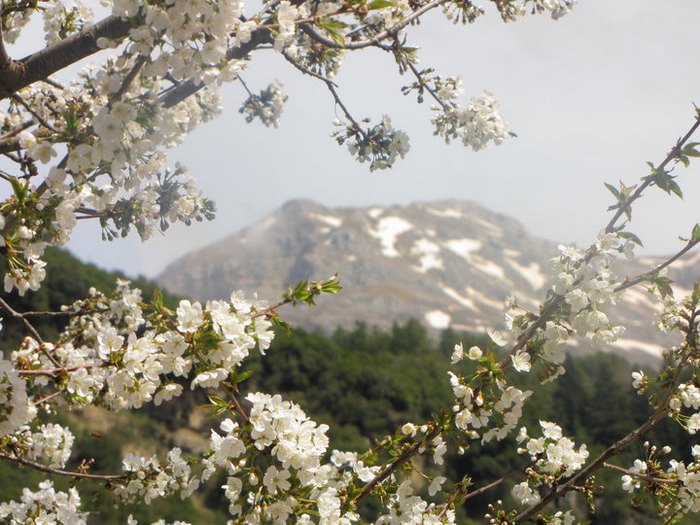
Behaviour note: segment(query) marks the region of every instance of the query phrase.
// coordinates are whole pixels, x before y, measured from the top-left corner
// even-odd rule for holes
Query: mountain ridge
[[[308,328],[349,327],[359,320],[385,328],[394,323],[416,318],[436,330],[447,328],[480,332],[503,324],[502,301],[513,292],[520,302],[529,307],[536,307],[544,297],[549,279],[550,259],[558,254],[557,243],[532,236],[517,220],[472,202],[455,199],[413,203],[405,206],[327,207],[308,199],[296,199],[288,202],[261,221],[175,261],[157,278],[160,284],[175,293],[203,300],[227,297],[234,288],[257,293],[272,301],[291,284],[304,279],[320,279],[338,271],[345,290],[338,296],[322,299],[318,308],[312,312],[289,308],[282,316],[293,324]],[[668,341],[652,328],[653,307],[643,291],[633,290],[612,313],[630,329],[617,346],[643,361],[658,356]],[[620,275],[633,276],[647,270],[657,259],[646,257],[638,260],[620,261]],[[687,285],[694,274],[694,257],[680,263],[677,273]]]

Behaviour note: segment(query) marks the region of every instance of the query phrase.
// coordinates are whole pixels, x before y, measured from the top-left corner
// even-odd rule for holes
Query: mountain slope
[[[556,244],[529,235],[519,222],[470,202],[451,200],[402,206],[362,208],[328,208],[307,200],[294,200],[253,226],[180,259],[168,267],[158,280],[165,287],[175,293],[203,300],[227,297],[234,288],[258,292],[260,296],[273,301],[292,283],[306,278],[319,279],[338,271],[345,290],[337,297],[324,298],[318,308],[310,312],[302,309],[284,311],[283,317],[301,326],[331,329],[337,326],[351,326],[358,319],[383,327],[412,318],[419,319],[436,330],[451,326],[456,329],[479,331],[502,325],[502,300],[513,293],[523,305],[535,307],[546,294],[551,257],[557,254]],[[652,328],[652,309],[644,291],[640,289],[628,293],[612,314],[630,329],[619,342],[619,347],[640,356],[658,355],[666,340]],[[621,261],[620,274],[633,276],[649,268],[655,260]],[[686,261],[678,273],[686,288],[692,276],[694,265]]]

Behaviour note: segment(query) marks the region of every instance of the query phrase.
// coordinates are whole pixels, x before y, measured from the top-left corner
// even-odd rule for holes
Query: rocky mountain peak
[[[544,298],[549,280],[550,259],[557,254],[556,244],[530,235],[518,221],[468,201],[450,200],[416,203],[406,206],[378,206],[359,208],[329,208],[310,200],[298,199],[289,202],[261,221],[229,237],[186,256],[169,266],[159,279],[162,285],[173,292],[202,300],[228,297],[233,289],[242,289],[275,301],[289,285],[303,279],[321,279],[337,272],[345,289],[339,296],[322,298],[314,311],[298,308],[284,311],[284,317],[299,326],[331,330],[337,326],[351,326],[358,320],[385,327],[414,317],[436,330],[449,327],[480,332],[503,323],[503,300],[512,292],[522,304],[535,308]],[[614,312],[631,330],[619,344],[624,350],[646,358],[659,354],[664,339],[651,327],[652,309],[643,291],[633,291]],[[636,275],[653,260],[628,263],[621,271],[627,275]],[[692,265],[681,265],[680,271],[691,274]]]

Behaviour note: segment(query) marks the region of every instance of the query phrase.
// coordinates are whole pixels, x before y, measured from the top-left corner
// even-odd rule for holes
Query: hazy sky
[[[357,118],[370,117],[375,123],[384,113],[411,136],[411,152],[391,170],[371,173],[329,137],[335,112],[329,92],[316,80],[299,75],[271,51],[257,52],[243,79],[258,90],[275,78],[281,81],[289,98],[279,129],[267,129],[258,123],[246,124],[238,111],[244,93],[238,83],[223,88],[225,111],[217,120],[202,127],[171,153],[171,161],[181,160],[198,180],[205,194],[216,199],[219,211],[215,222],[177,228],[144,244],[136,238],[108,243],[99,241],[99,229],[84,225],[75,235],[69,248],[83,259],[133,274],[156,275],[177,257],[230,234],[258,220],[292,198],[310,198],[329,206],[389,205],[448,198],[470,199],[523,222],[532,234],[559,241],[589,242],[607,220],[606,209],[612,198],[603,187],[603,181],[634,181],[644,174],[647,159],[659,163],[676,139],[692,125],[694,100],[700,104],[700,40],[697,27],[700,5],[696,0],[581,0],[573,12],[557,22],[541,15],[505,25],[492,9],[472,26],[450,25],[439,12],[432,13],[408,40],[421,48],[421,67],[434,67],[444,75],[461,75],[465,87],[464,102],[486,89],[496,96],[517,138],[475,154],[457,143],[447,146],[432,134],[429,104],[419,105],[398,90],[411,79],[399,77],[392,58],[374,49],[351,54],[337,79],[346,102]],[[700,167],[678,171],[685,202],[652,192],[635,210],[633,230],[644,240],[647,253],[666,253],[680,246],[677,236],[687,234],[699,219]]]

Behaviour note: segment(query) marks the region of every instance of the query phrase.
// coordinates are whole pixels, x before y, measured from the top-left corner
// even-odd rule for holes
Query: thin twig
[[[431,96],[446,112],[454,110],[454,107],[447,103],[437,94],[433,88],[432,88],[425,82],[421,73],[415,66],[414,64],[409,61],[407,63],[409,68],[417,79],[421,86],[428,91]],[[398,46],[398,41],[394,44]]]
[[[263,309],[251,315],[252,320],[253,319],[264,316],[270,316],[274,310],[280,307],[288,304],[292,302],[292,299],[283,299],[278,302]]]
[[[119,101],[129,88],[131,84],[139,73],[148,60],[148,57],[144,55],[140,55],[136,60],[133,67],[125,77],[121,85],[110,101]]]
[[[364,486],[362,490],[354,500],[356,505],[366,498],[376,486],[394,473],[414,456],[419,453],[426,443],[432,440],[440,434],[440,429],[437,425],[430,433],[426,434],[423,438],[407,449],[390,463],[378,474],[369,482]]]
[[[66,476],[74,478],[94,479],[98,480],[111,481],[124,479],[126,475],[116,475],[94,474],[72,471],[68,471],[49,467],[36,462],[22,458],[4,454],[0,454],[0,459],[8,460],[20,464],[27,466],[40,471],[56,475]]]
[[[15,94],[14,94],[10,98],[15,102],[19,104],[37,120],[37,122],[44,126],[47,129],[54,133],[58,133],[56,129],[52,126],[42,117],[27,104],[22,98]]]
[[[23,315],[12,308],[4,299],[0,298],[0,306],[12,317],[20,321],[39,343],[43,345],[43,340],[38,332],[34,327]]]
[[[341,99],[337,91],[337,84],[323,76],[310,70],[296,61],[286,53],[282,53],[286,60],[303,73],[319,80],[325,84],[332,94],[336,105],[340,107],[346,118],[352,123],[354,128],[364,137],[366,138],[365,134],[362,130],[361,126],[358,124]]]
[[[564,301],[564,297],[560,295],[552,295],[549,301],[545,303],[542,311],[518,339],[506,357],[499,363],[503,368],[510,365],[509,356],[513,355],[519,350],[525,347],[529,340],[535,335],[536,331],[544,325]],[[699,241],[690,241],[678,254],[647,273],[627,282],[621,284],[616,291],[623,290],[641,282],[650,275],[663,269],[696,245]],[[629,207],[633,201],[641,197],[643,190],[653,182],[649,177],[643,183],[618,210],[605,229],[607,233],[615,230],[617,222],[624,212],[624,209]],[[700,117],[698,117],[687,133],[681,138],[659,166],[659,170],[663,169],[669,162],[678,156],[678,152],[700,126]],[[594,254],[589,250],[583,262],[588,262]]]
[[[331,83],[337,87],[337,85],[329,79],[320,74],[313,71],[301,64],[290,56],[286,51],[282,52],[284,58],[297,69],[304,74],[310,76],[319,80],[325,83]]]
[[[27,120],[20,125],[16,128],[0,136],[0,142],[3,142],[8,139],[15,137],[23,131],[31,127],[35,124],[33,120]]]
[[[429,11],[445,2],[447,0],[433,0],[415,11],[391,27],[379,33],[370,39],[340,44],[314,31],[310,25],[301,23],[300,27],[310,38],[323,45],[330,48],[354,50],[363,48],[373,46],[389,37],[394,36],[402,29]]]
[[[102,364],[90,364],[78,365],[67,367],[58,367],[51,369],[38,369],[16,370],[19,376],[45,376],[54,377],[61,374],[78,370],[83,369],[97,368],[110,366],[107,362]]]
[[[612,464],[604,462],[602,467],[612,470],[649,482],[661,484],[681,485],[683,483],[679,480],[669,479],[656,477],[651,475],[640,472],[636,472],[617,465]]]
[[[503,483],[507,479],[513,476],[517,471],[513,471],[484,486],[472,492],[464,493],[468,488],[464,489],[460,488],[450,495],[449,499],[443,504],[441,512],[436,516],[439,521],[451,507],[452,508],[457,500],[462,499],[462,503],[468,500],[479,496]]]
[[[19,314],[23,317],[39,317],[37,316],[55,317],[74,316],[83,314],[80,312],[58,311],[28,311],[21,314]]]
[[[36,400],[32,401],[33,406],[38,406],[62,394],[62,392],[61,391],[57,391]]]
[[[653,183],[653,178],[648,177],[634,192],[629,198],[619,204],[616,212],[609,222],[605,229],[608,233],[614,231],[616,223],[625,211],[629,209],[631,204],[640,197],[645,189]],[[682,147],[690,138],[700,125],[700,115],[689,130],[676,144],[667,155],[661,164],[656,169],[661,171],[674,159],[678,157]]]
[[[643,282],[656,275],[662,270],[669,266],[674,262],[700,243],[700,238],[688,241],[685,247],[678,252],[673,256],[658,265],[651,270],[632,279],[628,279],[615,288],[614,292],[618,292],[626,289]]]

